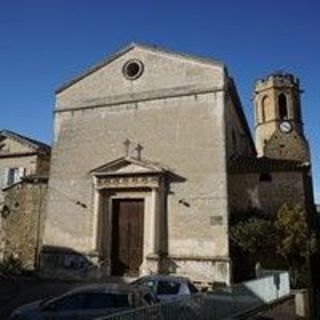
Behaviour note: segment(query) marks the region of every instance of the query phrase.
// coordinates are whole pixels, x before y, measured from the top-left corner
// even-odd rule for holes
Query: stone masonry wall
[[[62,123],[60,137],[54,148],[52,159],[46,240],[50,243],[56,245],[70,246],[76,249],[92,250],[92,229],[93,191],[90,170],[98,166],[123,156],[123,141],[127,138],[134,142],[142,144],[144,158],[167,166],[187,181],[172,184],[168,199],[169,221],[169,241],[171,251],[181,254],[197,254],[204,251],[207,256],[214,253],[223,255],[227,253],[225,245],[222,245],[225,234],[224,226],[210,226],[210,216],[222,216],[222,225],[225,223],[226,202],[225,187],[225,167],[222,132],[218,112],[218,94],[208,94],[196,97],[185,97],[182,104],[181,98],[139,104],[130,110],[130,105],[120,106],[74,113],[70,118]],[[181,198],[190,203],[187,207],[178,202]],[[78,205],[79,200],[86,204],[85,208]],[[199,240],[198,234],[202,235],[203,240]],[[218,243],[212,244],[213,237]]]
[[[34,183],[22,182],[7,190],[5,200],[5,208],[3,212],[3,229],[5,237],[4,258],[8,257],[11,255],[20,260],[24,269],[28,270],[32,270],[35,268],[36,260],[36,252],[41,240],[41,236],[43,225],[43,214],[46,203],[47,183]]]
[[[289,203],[298,204],[304,207],[306,202],[305,195],[303,177],[303,172],[301,171],[294,172],[290,171],[286,172],[269,172],[273,181],[259,181],[260,174],[258,173],[234,174],[229,176],[230,198],[231,211],[246,210],[250,208],[256,208],[262,210],[268,214],[274,214],[285,203]]]

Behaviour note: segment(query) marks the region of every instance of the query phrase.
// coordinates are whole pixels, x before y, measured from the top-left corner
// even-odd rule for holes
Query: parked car
[[[15,320],[72,320],[70,319],[85,320],[92,319],[103,316],[144,306],[153,305],[159,301],[150,289],[143,287],[133,287],[128,284],[110,284],[98,284],[81,287],[73,290],[61,296],[51,299],[34,302],[20,307],[13,312],[10,319]]]
[[[165,275],[152,275],[148,276],[144,276],[131,283],[135,286],[140,286],[150,288],[161,302],[170,301],[192,295],[198,293],[198,289],[194,285],[188,278],[182,277],[173,276]]]

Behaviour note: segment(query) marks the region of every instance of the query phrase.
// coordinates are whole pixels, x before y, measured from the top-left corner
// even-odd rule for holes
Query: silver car
[[[165,275],[152,275],[148,276],[144,276],[138,279],[131,284],[135,286],[140,286],[150,288],[155,294],[160,301],[161,302],[170,301],[182,298],[198,293],[198,289],[194,285],[188,278],[182,277],[173,276]]]
[[[15,320],[86,320],[140,307],[154,304],[158,302],[152,291],[142,287],[134,287],[124,284],[112,284],[99,284],[81,287],[71,291],[59,297],[48,300],[37,301],[20,307],[13,312],[10,319]]]

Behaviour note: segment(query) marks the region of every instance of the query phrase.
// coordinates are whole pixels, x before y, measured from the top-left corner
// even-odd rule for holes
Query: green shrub
[[[22,264],[20,260],[12,255],[10,255],[4,259],[0,264],[0,274],[4,275],[15,274],[21,274],[22,272]]]

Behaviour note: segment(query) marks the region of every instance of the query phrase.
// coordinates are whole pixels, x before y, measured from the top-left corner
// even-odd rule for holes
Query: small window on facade
[[[7,178],[7,185],[11,185],[15,183],[18,179],[18,170],[20,169],[16,168],[9,168]]]
[[[270,182],[272,181],[272,177],[270,173],[261,173],[259,179],[259,181],[264,182]]]
[[[144,66],[142,62],[139,60],[128,60],[123,67],[122,71],[124,76],[128,79],[130,80],[134,80],[140,77],[142,74],[144,70]]]
[[[6,185],[9,186],[16,183],[20,181],[21,177],[23,177],[25,173],[25,168],[8,168],[7,170],[6,181]]]
[[[281,93],[278,97],[279,115],[279,116],[281,120],[289,118],[288,117],[287,100],[285,94]]]

